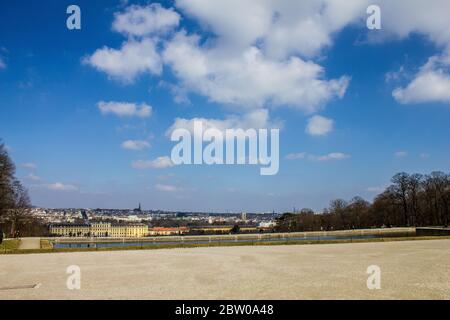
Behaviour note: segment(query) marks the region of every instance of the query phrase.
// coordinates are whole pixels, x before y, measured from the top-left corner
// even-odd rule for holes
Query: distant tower
[[[142,211],[141,207],[141,203],[139,203],[139,207],[133,210],[135,213],[141,213]]]
[[[241,214],[241,220],[246,221],[247,219],[247,213],[243,212]]]
[[[88,224],[89,219],[87,214],[85,210],[81,210],[81,214],[82,218],[86,224],[87,222]]]

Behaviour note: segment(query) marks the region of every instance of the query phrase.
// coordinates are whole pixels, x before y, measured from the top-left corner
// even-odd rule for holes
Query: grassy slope
[[[48,250],[48,249],[52,249],[53,247],[52,243],[48,240],[45,240],[41,239],[40,241],[40,245],[41,249]]]
[[[17,250],[20,244],[20,240],[4,240],[0,246],[0,253],[4,253],[5,249],[6,251],[13,250],[11,251]]]

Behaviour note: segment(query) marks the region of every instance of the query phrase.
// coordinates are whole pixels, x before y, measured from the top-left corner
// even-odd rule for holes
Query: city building
[[[176,235],[180,235],[185,234],[189,232],[189,228],[185,227],[173,228],[159,227],[155,227],[148,230],[148,234],[152,236],[161,236]]]
[[[141,224],[119,225],[113,225],[110,223],[93,223],[89,224],[54,224],[50,225],[50,233],[52,236],[69,237],[107,237],[130,238],[138,238],[147,236],[149,232],[147,225]]]
[[[141,204],[140,202],[138,208],[136,208],[133,210],[134,212],[139,214],[140,213],[142,212],[141,205]]]

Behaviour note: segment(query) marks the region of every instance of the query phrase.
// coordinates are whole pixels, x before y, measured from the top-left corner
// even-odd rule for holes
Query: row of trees
[[[322,214],[316,214],[310,209],[304,209],[297,213],[285,213],[278,220],[277,231],[304,231],[337,230],[386,227],[427,226],[448,226],[450,221],[450,175],[442,172],[434,172],[428,175],[416,174],[408,174],[403,172],[395,175],[392,179],[389,187],[375,198],[374,202],[370,203],[360,197],[356,197],[348,202],[341,199],[333,200],[328,208],[324,210]]]
[[[30,200],[27,191],[15,176],[15,166],[11,160],[4,144],[0,140],[0,230],[10,237],[33,235],[42,230],[42,225],[30,215]]]

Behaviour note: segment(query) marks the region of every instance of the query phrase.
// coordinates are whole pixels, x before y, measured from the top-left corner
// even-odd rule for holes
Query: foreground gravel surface
[[[450,299],[450,240],[432,240],[377,243],[371,243],[245,247],[226,247],[104,252],[54,253],[46,254],[0,255],[0,299]],[[70,264],[81,267],[81,290],[68,290],[66,282],[69,275],[65,272]],[[370,264],[381,267],[381,290],[368,290],[366,282],[369,276],[366,272]]]

